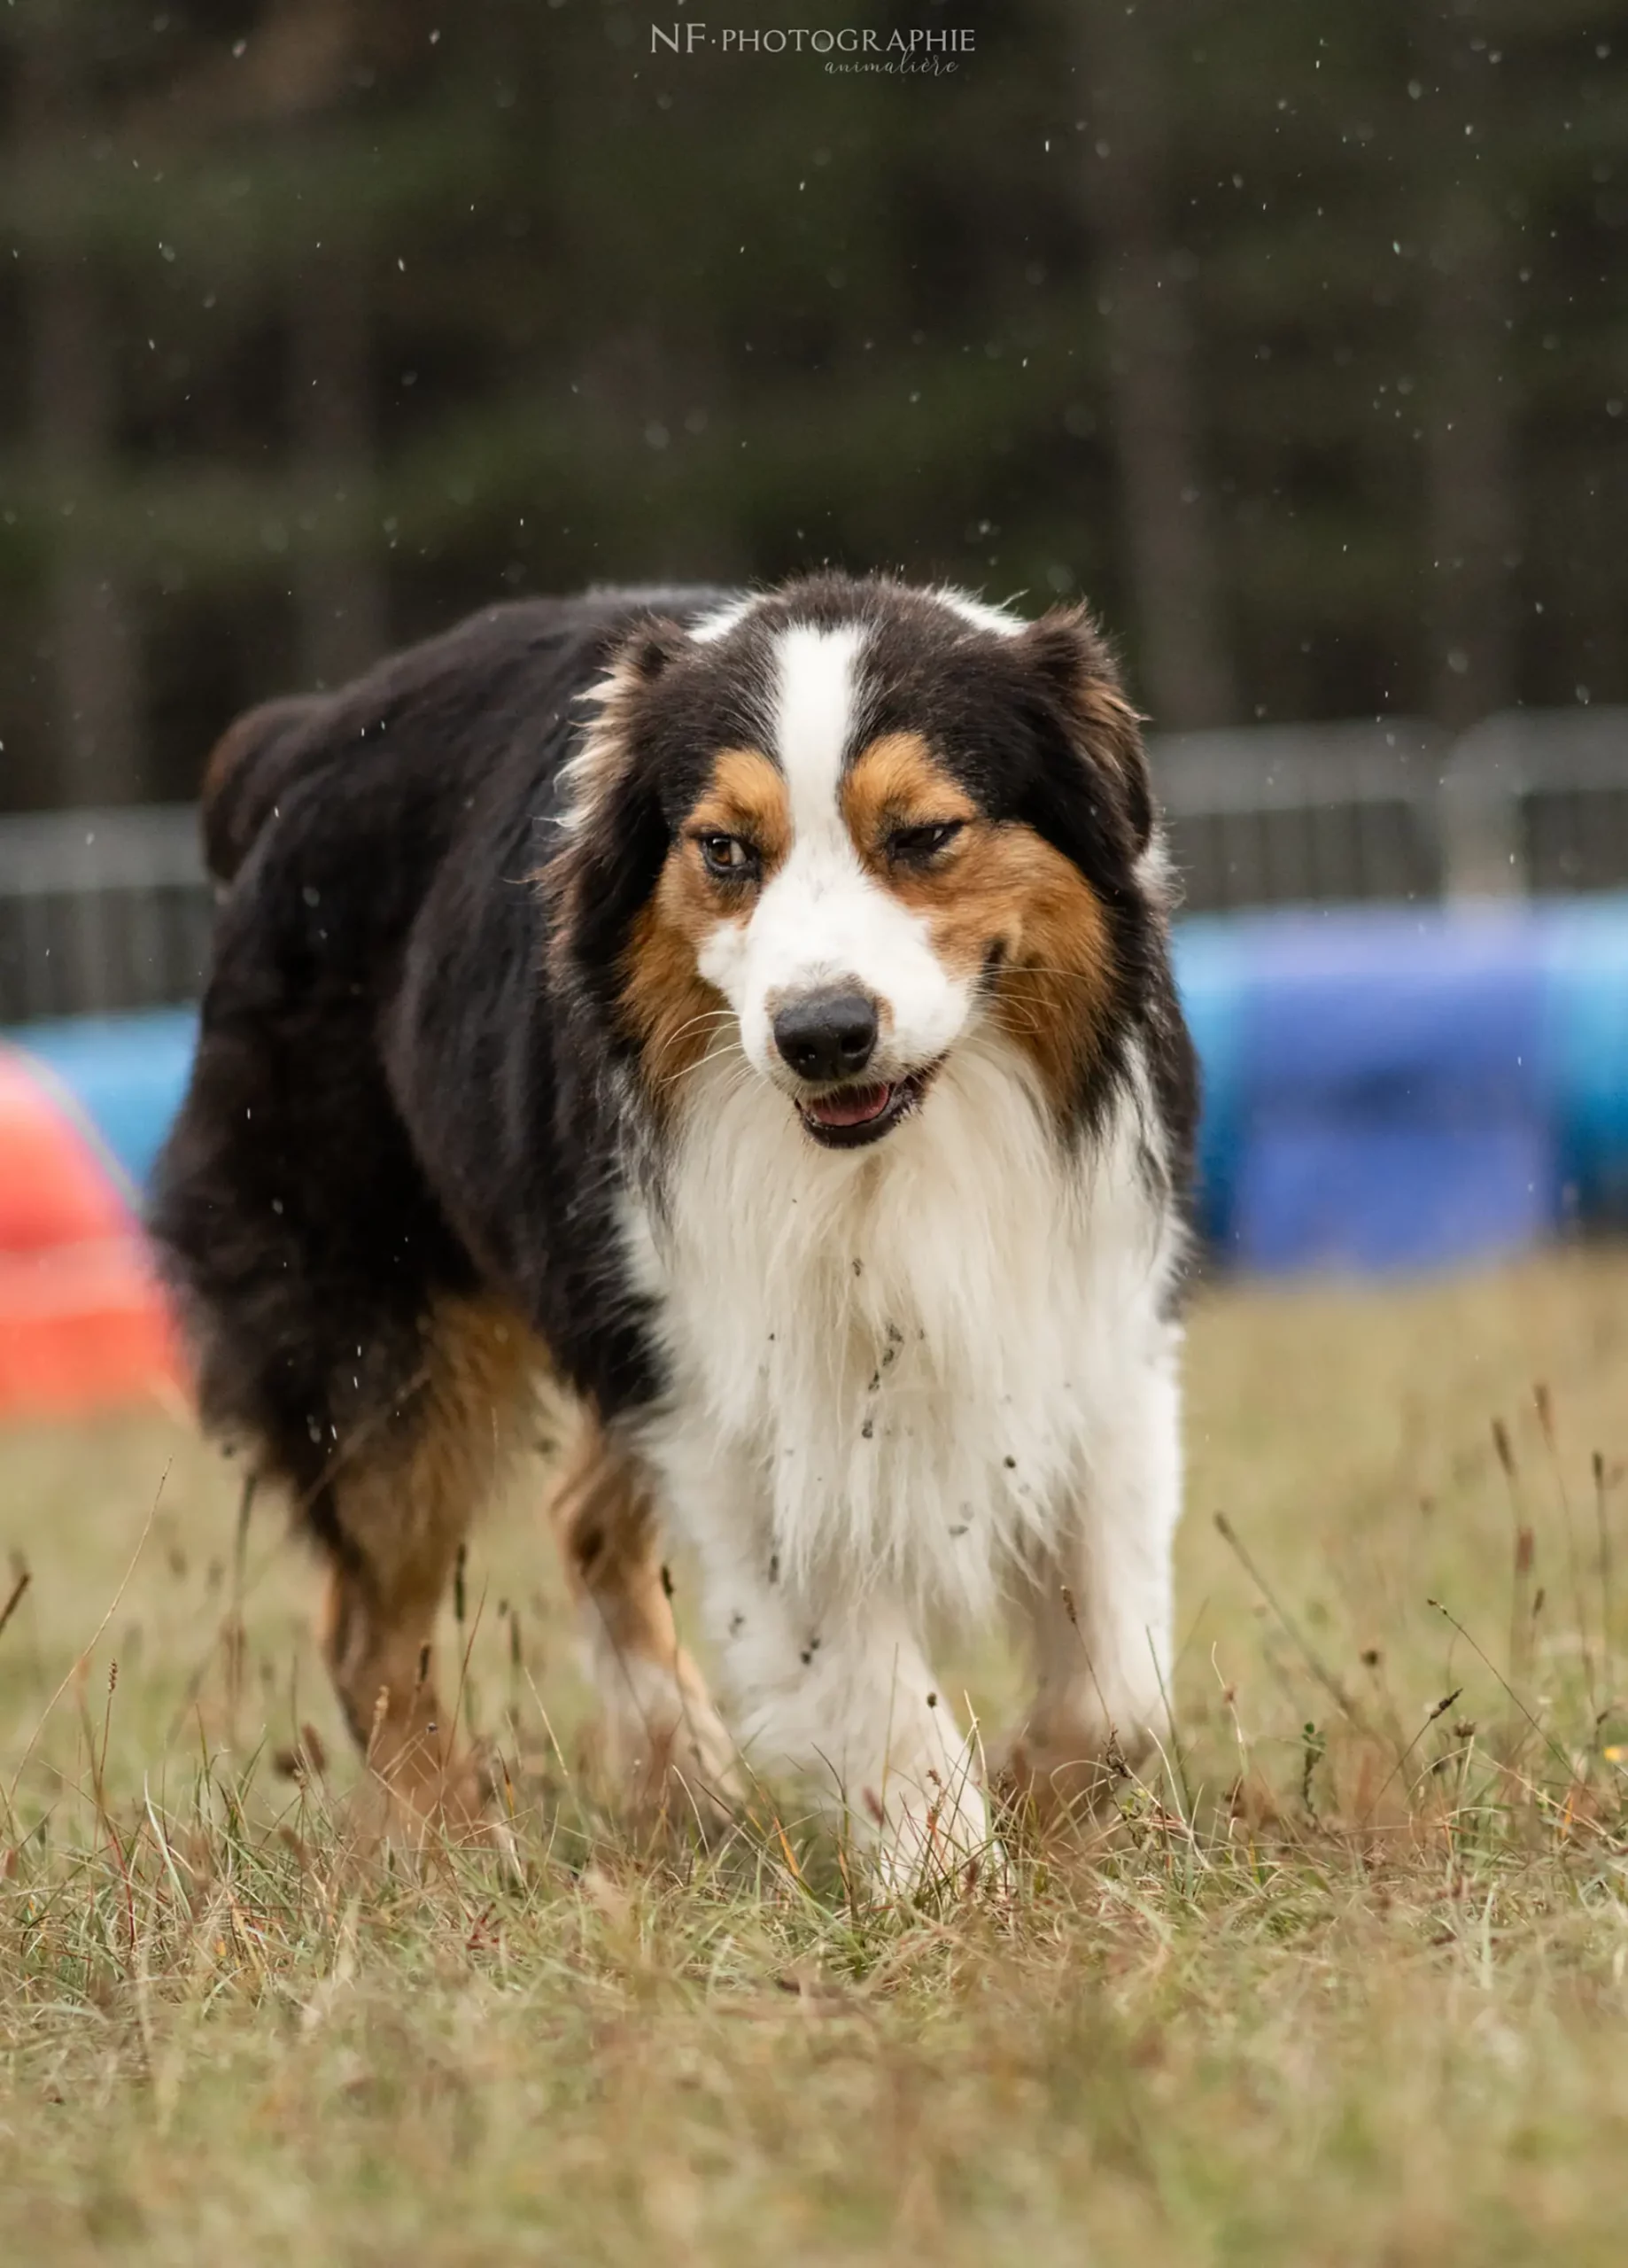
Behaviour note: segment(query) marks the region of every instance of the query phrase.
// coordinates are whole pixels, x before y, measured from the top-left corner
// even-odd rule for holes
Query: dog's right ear
[[[604,673],[582,698],[591,715],[581,746],[560,775],[562,843],[546,869],[554,902],[553,955],[609,1015],[619,993],[621,964],[634,920],[655,889],[670,843],[655,764],[640,732],[642,705],[689,641],[680,625],[660,617],[635,625],[610,652]]]

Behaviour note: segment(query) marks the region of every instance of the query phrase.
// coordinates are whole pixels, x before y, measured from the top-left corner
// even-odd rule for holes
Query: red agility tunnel
[[[174,1394],[182,1377],[174,1340],[136,1222],[120,1187],[118,1169],[77,1118],[71,1099],[24,1053],[0,1045],[0,1417],[57,1416]]]

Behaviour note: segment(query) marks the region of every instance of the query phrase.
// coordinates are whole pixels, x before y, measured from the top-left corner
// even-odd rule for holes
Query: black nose
[[[772,1020],[775,1045],[790,1068],[809,1081],[830,1081],[851,1076],[863,1070],[872,1056],[879,1033],[875,1004],[856,990],[831,990],[808,994],[781,1008]]]

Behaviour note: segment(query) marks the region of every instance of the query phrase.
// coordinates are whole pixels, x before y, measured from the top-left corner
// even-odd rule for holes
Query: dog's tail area
[[[234,878],[280,798],[304,773],[315,767],[331,750],[331,743],[314,726],[329,703],[323,695],[288,696],[261,704],[236,719],[216,743],[206,763],[201,790],[201,820],[205,862],[213,878],[222,886]]]

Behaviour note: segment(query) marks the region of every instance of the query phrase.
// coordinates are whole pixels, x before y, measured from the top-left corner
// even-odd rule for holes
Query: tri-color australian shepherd
[[[284,1485],[328,1566],[323,1645],[351,1729],[407,1816],[474,1824],[484,1773],[456,1737],[431,1668],[437,1607],[539,1368],[580,1400],[584,1425],[554,1508],[616,1768],[633,1802],[727,1815],[747,1779],[801,1785],[893,1879],[977,1854],[988,1836],[985,1757],[925,1650],[943,1623],[1012,1617],[1033,1656],[1032,1700],[998,1753],[1018,1787],[1070,1801],[1147,1751],[1166,1721],[1173,1535],[1180,1503],[1178,1320],[1196,1077],[1167,960],[1167,873],[1138,728],[1105,645],[1082,610],[1027,622],[954,593],[822,573],[768,593],[616,591],[493,609],[337,692],[271,704],[239,721],[211,759],[204,825],[221,901],[195,1075],[161,1169],[154,1225],[192,1338],[203,1416]],[[694,1554],[725,1713],[677,1640],[663,1563],[667,1534]]]

